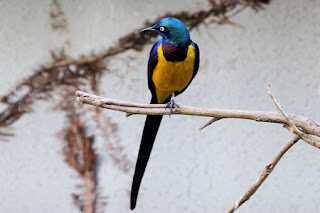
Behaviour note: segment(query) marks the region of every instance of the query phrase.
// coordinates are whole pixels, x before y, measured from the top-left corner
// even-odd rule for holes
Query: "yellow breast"
[[[158,100],[158,103],[162,103],[174,92],[183,90],[191,80],[194,71],[195,51],[194,46],[190,45],[188,48],[187,56],[184,61],[178,62],[173,62],[167,61],[163,54],[162,45],[160,45],[157,51],[158,55],[158,62],[154,70],[152,78],[155,88]]]

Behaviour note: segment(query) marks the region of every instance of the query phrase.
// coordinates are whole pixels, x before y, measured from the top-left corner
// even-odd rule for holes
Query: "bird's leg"
[[[179,106],[180,105],[176,104],[175,99],[175,95],[173,92],[170,100],[166,105],[165,109],[168,109],[166,108],[170,107],[170,111],[169,115],[170,117],[173,112],[173,108],[179,108]]]

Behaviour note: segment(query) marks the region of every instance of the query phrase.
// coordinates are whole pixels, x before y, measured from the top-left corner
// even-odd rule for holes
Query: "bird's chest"
[[[152,78],[154,84],[157,91],[165,91],[170,93],[184,89],[191,80],[193,75],[194,69],[195,53],[194,48],[191,44],[188,48],[187,53],[183,61],[168,61],[164,55],[166,54],[163,51],[162,45],[160,45],[158,49],[158,62],[154,70]],[[174,55],[174,52],[170,54]]]

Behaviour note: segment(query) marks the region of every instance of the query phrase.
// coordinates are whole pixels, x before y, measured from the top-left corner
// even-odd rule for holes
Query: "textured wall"
[[[275,1],[262,12],[257,14],[247,9],[233,18],[243,27],[208,25],[201,25],[199,29],[191,32],[192,39],[198,43],[201,51],[201,64],[199,73],[187,91],[177,98],[178,103],[206,107],[274,111],[274,107],[267,93],[266,84],[271,82],[275,96],[288,112],[307,116],[319,122],[320,88],[320,37],[319,16],[320,0]],[[209,119],[189,116],[164,117],[141,188],[136,212],[223,212],[253,184],[263,169],[280,149],[293,136],[280,125],[241,120],[222,120],[200,132],[197,129]],[[60,1],[68,23],[67,29],[61,32],[51,32],[49,14],[49,1],[0,1],[0,45],[2,50],[0,54],[0,95],[4,94],[23,77],[30,75],[37,66],[50,60],[49,49],[65,46],[68,52],[73,56],[103,49],[113,44],[118,37],[142,26],[145,19],[153,19],[167,11],[180,11],[180,8],[194,10],[207,6],[205,1],[157,1],[93,1]],[[33,113],[26,115],[13,126],[16,134],[8,143],[0,143],[0,183],[0,212],[43,212],[78,212],[74,206],[70,195],[79,181],[74,172],[64,163],[61,154],[62,145],[55,133],[61,129],[64,120],[62,114],[52,110],[49,103],[37,102]],[[319,206],[320,185],[317,180],[320,175],[320,151],[300,141],[286,154],[272,174],[257,192],[238,212],[318,212]],[[150,97],[146,80],[146,67],[150,45],[141,52],[129,51],[113,58],[113,72],[104,75],[102,89],[104,96],[144,103],[149,102]],[[104,141],[100,138],[97,142],[99,158],[99,180],[103,195],[109,196],[105,212],[129,212],[129,192],[133,170],[124,175],[113,163],[105,150]],[[104,112],[120,126],[117,135],[124,147],[129,159],[135,163],[145,116],[133,116],[126,118],[121,112]],[[82,106],[90,110],[90,106]],[[66,45],[65,40],[71,41]]]

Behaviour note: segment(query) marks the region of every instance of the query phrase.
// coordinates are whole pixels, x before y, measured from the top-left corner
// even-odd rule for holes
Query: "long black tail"
[[[135,168],[135,171],[132,184],[131,194],[130,207],[132,211],[135,208],[138,194],[141,182],[148,162],[157,133],[163,116],[161,115],[148,115],[146,119],[144,127],[140,146],[137,160]],[[151,105],[157,103],[157,99],[153,97],[151,101]]]

